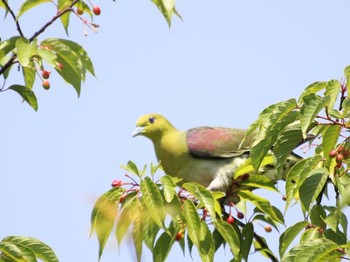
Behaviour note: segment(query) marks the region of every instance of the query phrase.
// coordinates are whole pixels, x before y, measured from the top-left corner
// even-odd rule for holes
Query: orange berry
[[[100,7],[98,6],[94,6],[93,9],[93,13],[97,16],[99,16],[101,13]]]
[[[178,241],[182,240],[183,238],[183,233],[184,232],[180,231],[176,234],[175,240]]]
[[[42,76],[44,79],[48,79],[50,75],[51,72],[47,70],[43,70],[42,72]]]
[[[264,228],[267,233],[270,233],[272,231],[272,227],[270,226],[265,226]]]
[[[44,80],[42,83],[43,88],[47,90],[51,89],[50,88],[50,82],[48,80]]]

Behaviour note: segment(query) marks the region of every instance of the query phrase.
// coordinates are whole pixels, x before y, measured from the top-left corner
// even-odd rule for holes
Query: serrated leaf
[[[331,126],[327,126],[324,132],[322,142],[322,146],[323,154],[327,161],[327,166],[329,165],[330,161],[329,153],[333,150],[339,138],[340,133],[341,129],[340,125],[329,125]]]
[[[96,202],[93,208],[91,216],[91,235],[95,230],[97,235],[99,243],[99,259],[100,259],[104,249],[106,243],[111,231],[114,224],[115,218],[117,214],[117,202],[122,194],[124,193],[124,189],[118,187],[114,187],[101,196],[99,198]]]
[[[299,98],[298,103],[299,104],[301,104],[305,96],[307,96],[311,94],[315,94],[320,91],[326,88],[327,87],[327,83],[325,82],[315,82],[306,87],[305,89]]]
[[[185,189],[199,200],[200,204],[202,204],[206,209],[208,213],[213,221],[214,222],[217,220],[216,215],[216,211],[219,211],[215,209],[215,201],[212,195],[211,196],[211,192],[204,187],[198,184],[192,183],[185,183],[183,186],[184,190]],[[218,215],[221,217],[221,210],[220,210]]]
[[[300,187],[304,180],[321,160],[322,160],[322,156],[318,155],[316,155],[316,156],[301,160],[293,166],[288,174],[286,182],[286,199],[285,212],[286,212],[291,202],[296,195]]]
[[[158,239],[153,250],[153,261],[156,262],[161,262],[165,261],[174,242],[174,240],[172,236],[166,231],[161,234],[161,235]]]
[[[328,170],[324,168],[317,168],[311,172],[309,177],[307,177],[300,187],[299,191],[300,199],[302,206],[306,209],[304,210],[309,210],[311,203],[316,200],[316,199],[321,192],[323,188],[323,187],[327,181],[328,175]]]
[[[143,224],[144,214],[140,212],[138,215],[139,216],[134,216],[132,227],[132,231],[133,241],[136,253],[137,259],[138,262],[142,261],[141,260],[142,251],[143,235]]]
[[[291,153],[303,139],[300,123],[301,122],[297,121],[285,127],[282,132],[278,135],[277,140],[274,146],[273,151],[276,158],[276,167],[277,173],[282,175],[282,178],[285,179],[285,174],[281,174],[282,170],[283,166],[285,165],[285,161],[287,160]]]
[[[317,114],[328,104],[330,100],[330,96],[321,97],[314,94],[311,94],[304,97],[303,98],[303,104],[300,111],[300,122],[303,135],[304,139],[306,136],[307,131],[314,120]]]
[[[121,165],[121,168],[135,175],[140,176],[140,172],[135,163],[131,161],[128,161],[126,165]]]
[[[175,6],[175,0],[152,0],[152,1],[158,8],[163,15],[167,22],[170,28],[173,14],[177,15],[181,20],[183,20],[182,19],[179,13],[176,11]]]
[[[150,212],[150,214],[154,220],[156,224],[160,227],[164,227],[164,222],[165,216],[163,199],[160,192],[158,187],[156,185],[149,177],[145,177],[145,179],[141,181],[141,185],[140,186],[144,203],[147,208]]]
[[[30,89],[32,89],[35,81],[36,74],[36,70],[31,67],[22,67],[22,71],[25,83],[25,86]],[[35,64],[32,62],[31,62],[31,63]]]
[[[253,146],[250,155],[252,159],[252,164],[255,170],[257,170],[266,154],[268,153],[272,146],[276,141],[276,139],[280,131],[284,129],[287,125],[295,121],[299,114],[297,111],[293,111],[296,107],[296,103],[295,99],[292,99],[285,101],[275,104],[275,106],[272,110],[267,119],[261,119],[262,124],[252,146]]]
[[[214,225],[222,237],[229,246],[231,251],[235,258],[235,259],[239,260],[240,256],[240,249],[241,245],[240,241],[241,237],[238,235],[236,230],[234,230],[233,226],[232,226],[225,221],[218,220]]]
[[[17,20],[26,12],[32,8],[37,6],[38,5],[49,2],[53,2],[50,0],[26,0],[20,7],[16,18]]]
[[[0,42],[0,60],[2,60],[4,56],[15,49],[17,40],[21,38],[22,37],[16,36],[15,36]]]
[[[16,42],[15,46],[16,44],[17,57],[21,65],[25,67],[29,67],[30,66],[30,62],[32,58],[36,53],[37,49],[36,41],[30,42],[27,39],[23,38],[19,38]]]
[[[294,240],[296,237],[309,223],[305,221],[301,221],[286,229],[284,233],[280,236],[279,241],[279,253],[282,258],[289,246]]]
[[[164,197],[167,203],[169,203],[172,201],[176,194],[175,190],[176,186],[171,177],[166,175],[162,177],[161,176],[160,181],[163,185],[163,191]]]
[[[252,203],[263,212],[272,219],[272,221],[284,224],[284,220],[282,214],[276,213],[276,210],[272,208],[270,202],[266,199],[257,195],[252,193],[251,191],[245,190],[240,190],[238,193],[239,197]]]
[[[242,181],[242,185],[249,186],[247,187],[261,188],[269,190],[275,192],[279,192],[276,188],[273,182],[268,178],[264,176],[259,174],[257,175],[251,174],[248,179]]]
[[[184,215],[186,220],[186,224],[188,235],[194,245],[198,247],[200,244],[200,237],[199,239],[201,227],[200,223],[200,219],[197,212],[196,208],[190,200],[185,200],[183,207],[184,207]]]
[[[204,261],[210,262],[213,261],[214,257],[215,249],[214,241],[211,233],[209,230],[208,226],[205,221],[201,221],[200,225],[201,227],[200,233],[200,237],[201,243],[199,247],[198,247],[201,259]]]
[[[328,105],[327,105],[329,109],[333,108],[337,100],[338,95],[340,90],[341,85],[339,81],[337,80],[332,80],[328,82],[327,81],[326,90],[324,94],[325,96],[329,96],[330,97]]]
[[[249,222],[243,227],[242,234],[242,241],[240,251],[241,257],[246,261],[248,261],[248,258],[251,247],[253,241],[254,233],[254,225],[250,222]]]
[[[3,239],[2,242],[5,242],[13,244],[17,246],[18,247],[20,246],[26,249],[28,249],[33,253],[34,253],[35,257],[43,261],[44,262],[58,262],[58,258],[50,247],[42,242],[36,239],[31,237],[19,236],[10,236]]]
[[[18,93],[23,99],[25,101],[36,111],[38,110],[37,100],[35,95],[33,91],[29,88],[25,86],[19,85],[13,85],[8,88]]]

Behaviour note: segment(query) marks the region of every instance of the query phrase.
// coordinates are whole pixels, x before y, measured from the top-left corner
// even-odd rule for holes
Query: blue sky
[[[184,21],[174,18],[172,28],[168,28],[165,21],[151,1],[95,1],[102,9],[101,15],[94,20],[101,26],[97,34],[91,32],[84,38],[82,24],[75,18],[71,18],[70,39],[83,45],[93,61],[98,78],[88,77],[78,100],[74,89],[52,74],[51,79],[51,89],[45,92],[38,81],[35,88],[39,103],[39,111],[35,112],[22,102],[17,94],[10,92],[0,93],[0,109],[2,113],[0,120],[0,198],[2,202],[2,209],[0,238],[10,235],[24,235],[36,237],[48,244],[54,249],[61,261],[97,261],[98,246],[96,238],[89,239],[90,214],[93,204],[97,197],[109,189],[112,179],[124,179],[120,165],[132,160],[141,166],[156,161],[151,143],[143,138],[132,139],[131,134],[137,118],[142,114],[154,112],[163,114],[180,130],[202,125],[210,125],[245,128],[254,120],[262,109],[273,103],[298,96],[306,86],[315,81],[341,79],[343,70],[350,63],[348,26],[349,22],[350,5],[348,1],[227,1],[178,1],[177,8]],[[53,15],[55,10],[52,5],[46,4],[23,15],[23,29],[28,37]],[[118,256],[113,240],[107,246],[101,261],[133,260],[133,248],[125,241]],[[8,16],[0,30],[1,39],[6,39],[15,34],[14,26]],[[42,35],[39,40],[49,37],[66,37],[60,24],[56,24]],[[279,195],[262,193],[278,206],[283,207]],[[276,252],[278,234],[273,232],[267,236],[261,229],[262,234],[273,243]],[[168,261],[180,261],[179,249],[173,249]],[[21,75],[15,71],[7,84],[18,83]],[[220,261],[230,258],[229,249],[226,254],[222,251],[216,257]],[[290,226],[296,219],[291,211],[287,222]],[[151,255],[145,251],[144,262],[149,260]],[[185,261],[191,261],[187,253]],[[300,211],[295,207],[295,213]]]

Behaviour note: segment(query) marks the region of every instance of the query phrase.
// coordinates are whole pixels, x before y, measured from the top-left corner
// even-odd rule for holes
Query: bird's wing
[[[247,138],[240,149],[240,145],[245,135],[246,130],[241,129],[237,129],[218,127],[199,127],[188,130],[186,136],[186,141],[188,149],[191,155],[195,157],[202,158],[230,158],[235,157],[241,155],[245,152],[249,151],[249,147],[252,141],[252,137]]]

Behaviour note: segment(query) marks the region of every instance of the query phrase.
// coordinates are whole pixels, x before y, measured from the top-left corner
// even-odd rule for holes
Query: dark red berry
[[[283,201],[286,201],[287,199],[285,195],[283,195],[282,198]]]
[[[99,16],[101,13],[100,7],[98,6],[94,6],[93,9],[93,13],[97,16]]]
[[[350,151],[348,150],[344,150],[343,153],[344,159],[348,159],[350,156]]]
[[[249,174],[245,174],[241,176],[240,175],[240,179],[243,181],[245,181],[245,180],[249,179],[250,175]]]
[[[44,79],[48,79],[50,76],[50,74],[51,72],[47,70],[43,70],[42,72],[42,76]]]
[[[184,232],[180,231],[176,234],[175,239],[177,241],[179,241],[183,239],[183,233]]]
[[[244,218],[244,214],[241,212],[237,212],[237,218],[239,219],[243,219]]]

